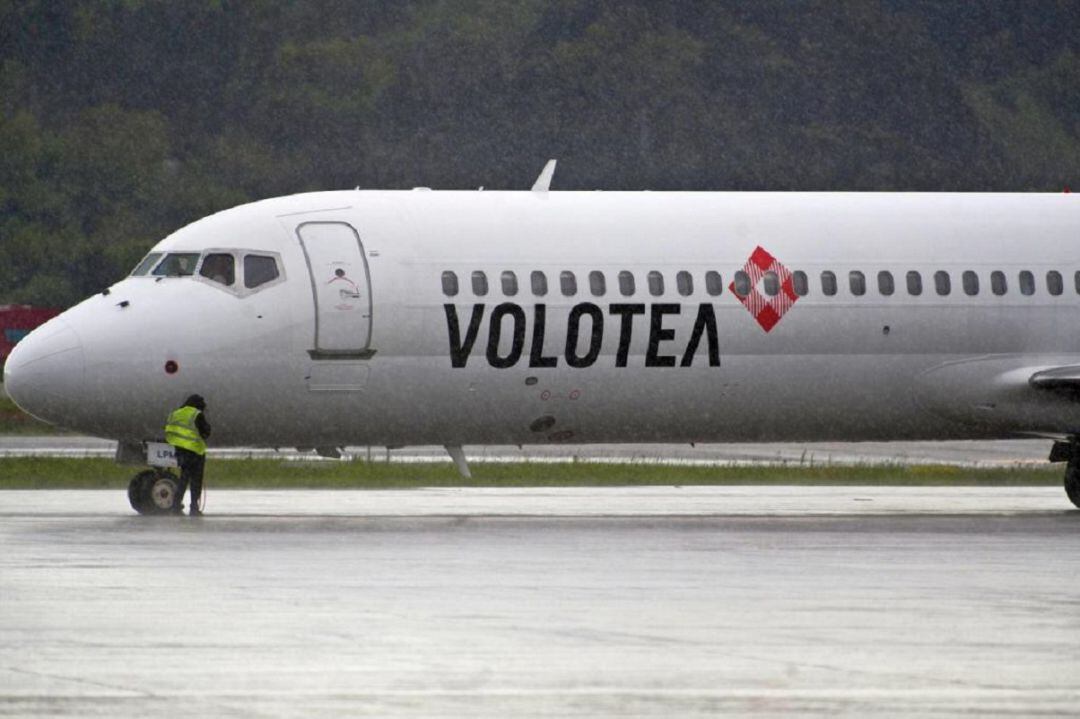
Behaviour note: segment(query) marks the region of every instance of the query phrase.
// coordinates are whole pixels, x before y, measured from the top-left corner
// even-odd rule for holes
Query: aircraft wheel
[[[1074,458],[1069,461],[1065,474],[1064,485],[1066,493],[1068,497],[1076,507],[1080,508],[1080,458]]]
[[[176,476],[165,470],[148,469],[141,472],[134,477],[129,484],[128,491],[128,497],[131,505],[139,514],[162,514],[172,512],[177,503],[181,501],[178,495],[179,484]]]

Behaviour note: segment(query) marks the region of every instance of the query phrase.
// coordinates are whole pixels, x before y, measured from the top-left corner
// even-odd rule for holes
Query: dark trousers
[[[176,447],[176,456],[181,472],[178,495],[178,501],[182,502],[185,492],[190,484],[191,496],[191,506],[197,507],[201,496],[205,461],[205,457],[185,449]]]

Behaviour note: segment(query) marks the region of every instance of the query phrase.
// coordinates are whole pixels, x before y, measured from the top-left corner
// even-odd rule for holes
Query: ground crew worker
[[[174,508],[174,512],[183,513],[183,497],[190,483],[190,516],[197,516],[201,514],[199,504],[201,496],[206,447],[205,439],[209,437],[211,429],[204,413],[206,406],[205,400],[199,394],[193,394],[186,399],[183,405],[169,415],[165,429],[166,441],[174,447],[181,474],[178,496]]]

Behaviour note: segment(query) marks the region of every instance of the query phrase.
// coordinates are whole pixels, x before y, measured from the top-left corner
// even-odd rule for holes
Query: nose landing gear
[[[128,497],[131,505],[138,513],[146,515],[173,513],[180,510],[179,480],[173,473],[161,468],[152,468],[140,472],[130,481],[128,489]]]

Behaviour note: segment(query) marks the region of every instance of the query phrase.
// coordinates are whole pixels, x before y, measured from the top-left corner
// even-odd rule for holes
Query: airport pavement
[[[470,462],[499,461],[560,461],[657,462],[687,464],[746,464],[769,463],[802,464],[864,464],[868,463],[949,464],[968,466],[1000,466],[1046,462],[1051,444],[1049,440],[1024,440],[911,442],[728,444],[572,445],[506,446],[470,446],[465,448]],[[0,456],[114,456],[115,442],[90,437],[70,436],[0,436]],[[443,447],[411,447],[389,451],[384,447],[346,447],[346,456],[405,462],[449,461]],[[301,453],[290,449],[235,448],[231,449],[211,449],[211,454],[218,457],[258,457],[315,458],[314,452]]]
[[[0,499],[0,715],[219,716],[697,716],[731,712],[759,716],[1074,716],[1080,703],[1080,516],[1055,488],[654,487],[627,489],[453,489],[402,491],[212,491],[204,519],[136,517],[121,493],[106,491],[4,491]]]

